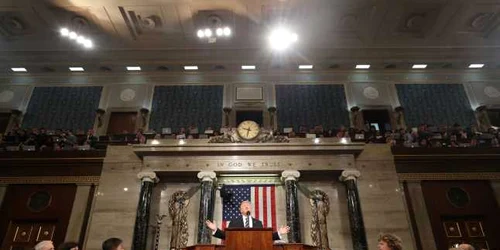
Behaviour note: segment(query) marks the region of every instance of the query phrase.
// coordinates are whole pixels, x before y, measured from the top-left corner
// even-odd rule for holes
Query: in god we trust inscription
[[[217,167],[224,168],[240,168],[244,169],[245,168],[268,168],[268,167],[272,168],[276,167],[276,168],[284,166],[285,165],[281,162],[277,161],[218,161],[217,163]]]

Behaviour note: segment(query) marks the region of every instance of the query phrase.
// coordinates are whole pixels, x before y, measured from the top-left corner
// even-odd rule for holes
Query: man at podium
[[[240,210],[241,216],[236,219],[229,222],[228,228],[263,228],[263,225],[261,221],[252,217],[251,214],[251,203],[248,201],[243,201],[240,205]],[[221,230],[211,221],[207,220],[206,223],[207,227],[213,231],[213,236],[220,239],[225,240],[225,232]],[[281,240],[281,235],[289,233],[290,228],[287,226],[283,226],[278,229],[278,231],[273,233],[273,240]]]

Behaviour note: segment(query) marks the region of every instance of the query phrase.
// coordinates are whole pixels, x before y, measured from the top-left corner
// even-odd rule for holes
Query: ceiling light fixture
[[[269,40],[271,48],[278,51],[282,51],[287,49],[292,44],[297,42],[298,40],[298,35],[295,33],[288,30],[284,28],[277,28],[271,32],[270,37],[269,35]]]
[[[10,69],[14,72],[27,72],[27,69],[23,67],[14,67],[16,68],[12,68]]]
[[[358,64],[357,66],[356,64],[356,69],[369,69],[370,67],[370,65],[368,64]]]
[[[198,70],[198,66],[184,66],[184,70]]]
[[[82,67],[69,67],[69,70],[73,72],[83,72],[84,70],[84,68]]]
[[[89,39],[77,33],[66,28],[61,28],[59,32],[60,32],[61,36],[69,38],[70,40],[74,40],[77,43],[88,49],[93,48],[94,45],[93,44],[92,40]]]
[[[204,35],[207,37],[211,37],[212,35],[212,31],[211,30],[207,28],[207,29],[204,30]]]
[[[484,64],[471,64],[467,67],[470,68],[475,68],[475,69],[479,68],[483,68],[484,66]]]
[[[141,67],[139,66],[128,66],[125,68],[129,71],[141,71]]]
[[[301,69],[313,69],[313,65],[299,65],[298,68]]]
[[[214,29],[208,28],[198,29],[196,33],[197,37],[201,39],[208,39],[208,42],[211,43],[216,42],[216,38],[217,37],[227,37],[231,36],[232,30],[228,27],[218,27],[216,28],[212,28]],[[215,34],[215,37],[212,36]]]
[[[225,36],[230,36],[231,34],[231,29],[229,27],[225,27],[223,30],[224,37]]]
[[[65,37],[69,35],[69,30],[66,28],[61,28],[60,31],[61,36],[64,36]]]
[[[256,68],[256,66],[254,65],[242,65],[241,68],[243,70],[255,70]]]
[[[425,69],[427,66],[427,64],[414,64],[412,67],[412,69]]]
[[[222,28],[217,28],[216,31],[216,35],[220,37],[220,36],[224,35],[224,32]]]

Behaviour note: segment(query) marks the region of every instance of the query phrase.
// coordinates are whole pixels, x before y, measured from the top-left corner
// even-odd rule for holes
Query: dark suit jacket
[[[241,216],[237,219],[233,220],[229,222],[228,228],[244,228],[244,224],[243,217]],[[263,225],[261,221],[256,219],[252,217],[252,224],[253,222],[252,228],[263,228]],[[220,239],[225,240],[225,232],[219,229],[218,228],[214,235],[213,236]],[[273,241],[277,240],[281,240],[280,239],[278,232],[273,232]]]

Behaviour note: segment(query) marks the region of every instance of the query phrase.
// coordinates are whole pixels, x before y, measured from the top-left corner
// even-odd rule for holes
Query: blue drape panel
[[[67,129],[75,131],[79,129],[87,130],[92,128],[95,120],[95,111],[98,107],[102,90],[102,87],[35,87],[29,102],[28,108],[24,117],[22,127],[27,128]]]
[[[181,127],[187,128],[192,125],[197,126],[201,134],[208,127],[215,129],[219,129],[222,121],[223,90],[223,86],[217,85],[209,86],[156,86],[154,92],[151,117],[150,122],[150,128],[160,133],[163,128],[171,127],[173,132],[179,131]]]
[[[464,89],[463,85],[459,84],[398,84],[396,86],[399,99],[402,106],[405,110],[405,117],[408,126],[413,127],[417,126],[422,123],[437,125],[452,125],[456,122],[462,126],[469,126],[475,122],[475,118],[467,96]]]
[[[324,129],[329,129],[337,127],[341,125],[350,126],[344,87],[343,85],[335,85],[276,85],[276,96],[278,123],[279,128],[292,127],[298,132],[299,126],[305,126],[308,128],[312,128],[317,125],[323,125]]]

